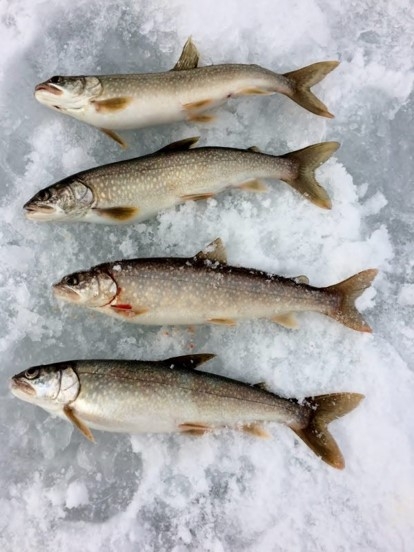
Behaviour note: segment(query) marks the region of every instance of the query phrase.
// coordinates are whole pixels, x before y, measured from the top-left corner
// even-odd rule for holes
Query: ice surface
[[[4,0],[0,5],[1,84],[0,221],[2,270],[0,275],[2,379],[0,385],[0,551],[133,551],[394,551],[411,550],[414,536],[413,215],[413,90],[412,45],[414,9],[411,0],[344,2],[340,0],[230,0],[74,1]],[[191,351],[216,352],[219,356],[206,369],[251,382],[264,381],[276,392],[293,397],[345,390],[365,393],[367,398],[356,411],[332,426],[347,461],[345,472],[334,471],[318,459],[284,427],[274,427],[272,440],[264,441],[226,431],[198,439],[175,436],[124,436],[99,433],[94,447],[68,424],[10,396],[8,377],[30,365],[72,358],[161,358]],[[150,255],[191,255],[219,235],[225,241],[230,261],[288,275],[306,274],[315,285],[328,285],[368,267],[381,269],[373,287],[358,303],[375,330],[373,336],[354,333],[322,315],[300,315],[301,328],[295,333],[266,322],[246,323],[236,328],[203,328],[191,333],[184,328],[140,328],[55,303],[49,285],[68,272],[117,258]],[[71,173],[108,161],[151,152],[171,141],[201,133],[201,144],[243,147],[256,145],[265,151],[280,153],[326,139],[340,140],[342,148],[317,174],[334,199],[331,213],[318,210],[280,183],[269,194],[228,193],[204,203],[188,203],[145,224],[126,227],[36,225],[25,220],[20,207],[39,189]],[[193,35],[205,64],[225,62],[255,63],[283,72],[323,59],[341,59],[341,66],[318,87],[318,93],[337,117],[332,122],[315,117],[282,97],[253,98],[229,102],[211,127],[177,125],[124,133],[132,148],[125,153],[94,129],[46,109],[33,99],[33,85],[53,75],[167,70],[173,66],[188,35]]]

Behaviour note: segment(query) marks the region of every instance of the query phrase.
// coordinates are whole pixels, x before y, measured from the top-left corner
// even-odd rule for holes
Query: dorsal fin
[[[307,276],[303,275],[297,275],[299,276],[291,277],[290,279],[295,281],[295,283],[300,284],[304,284],[308,285],[309,283],[309,279]]]
[[[249,151],[257,153],[262,153],[262,151],[256,146],[252,146],[248,148],[247,147],[247,151]]]
[[[197,68],[199,59],[199,53],[190,36],[186,42],[181,53],[180,57],[175,65],[172,70],[173,71],[188,70]]]
[[[197,253],[194,259],[202,261],[209,260],[213,262],[217,262],[221,264],[227,264],[227,256],[225,248],[223,243],[221,239],[218,238],[212,242],[208,245],[201,251]]]
[[[177,141],[171,143],[165,146],[156,152],[154,153],[168,152],[181,151],[190,149],[194,145],[199,141],[200,137],[199,136],[195,137],[191,137],[187,138]]]
[[[253,384],[253,387],[255,387],[265,391],[269,391],[267,384],[264,382],[259,382],[255,384]]]
[[[202,364],[208,361],[216,356],[215,354],[202,353],[200,354],[186,355],[182,356],[174,357],[167,359],[164,362],[168,367],[178,369],[196,369]]]

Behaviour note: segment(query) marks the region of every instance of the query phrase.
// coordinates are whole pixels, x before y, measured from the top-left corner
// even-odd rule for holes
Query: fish
[[[302,402],[292,399],[283,398],[266,390],[263,383],[251,385],[210,373],[198,371],[200,366],[216,355],[202,353],[154,361],[118,360],[77,360],[32,367],[12,377],[10,384],[11,391],[16,397],[45,409],[49,413],[68,420],[90,441],[95,441],[91,429],[123,433],[179,433],[198,436],[220,428],[230,428],[243,431],[255,436],[265,438],[270,436],[265,426],[275,422],[287,425],[315,454],[332,467],[343,469],[345,464],[343,456],[336,442],[328,430],[329,423],[356,408],[364,396],[356,393],[337,393],[308,397]]]
[[[318,207],[330,209],[332,205],[328,193],[316,182],[314,171],[340,147],[336,141],[317,144],[280,156],[266,155],[253,146],[245,150],[217,147],[203,147],[192,149],[199,137],[191,137],[173,143],[152,154],[134,159],[108,164],[78,173],[62,180],[38,192],[24,206],[26,217],[34,221],[80,221],[97,223],[120,224],[146,220],[161,211],[189,200],[201,200],[210,198],[231,187],[254,192],[267,191],[262,179],[282,180]]]
[[[151,258],[124,260],[101,264],[88,270],[69,274],[52,286],[56,298],[78,305],[130,322],[147,325],[191,325],[210,324],[234,327],[239,321],[251,319],[268,319],[287,328],[294,328],[298,326],[295,316],[296,312],[309,311],[322,313],[357,331],[373,332],[355,305],[355,301],[370,285],[378,271],[374,269],[365,270],[337,284],[321,288],[311,286],[301,277],[286,278],[258,270],[228,265],[226,252],[222,241],[218,238],[192,258]]]
[[[198,67],[199,53],[190,36],[184,46],[180,58],[172,70],[158,73],[101,75],[91,76],[55,76],[35,86],[35,97],[41,104],[98,128],[124,148],[128,144],[114,131],[139,128],[180,121],[207,123],[215,119],[211,111],[232,98],[242,96],[283,94],[314,114],[329,118],[333,117],[326,106],[309,90],[339,65],[338,61],[319,62],[281,75],[257,65],[235,64],[224,64]]]

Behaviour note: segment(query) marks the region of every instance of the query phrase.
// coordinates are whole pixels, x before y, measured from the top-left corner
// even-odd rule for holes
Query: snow
[[[107,3],[102,0],[16,0],[0,4],[1,29],[0,242],[2,264],[0,275],[2,377],[0,381],[0,549],[4,552],[19,550],[150,551],[368,551],[410,550],[414,536],[414,419],[413,238],[412,147],[414,71],[412,65],[413,6],[410,0],[345,2],[338,0],[237,0],[192,2],[188,0],[147,0]],[[343,473],[327,467],[283,426],[272,428],[273,439],[267,441],[224,430],[198,439],[179,436],[123,436],[97,432],[97,445],[89,443],[67,423],[10,396],[8,378],[29,366],[74,358],[163,358],[192,351],[215,352],[218,356],[205,369],[249,382],[265,381],[274,392],[299,398],[318,393],[353,391],[367,395],[360,407],[331,427],[347,461]],[[357,303],[374,329],[373,335],[361,335],[317,314],[302,314],[296,333],[264,321],[244,323],[235,328],[142,328],[54,302],[49,286],[64,274],[109,260],[139,256],[192,255],[219,235],[225,242],[230,262],[292,276],[306,274],[315,286],[329,285],[369,267],[381,270],[373,286]],[[106,162],[148,153],[172,141],[201,133],[200,145],[257,146],[267,152],[282,153],[324,140],[340,140],[342,149],[318,171],[318,179],[332,196],[333,211],[320,211],[279,182],[266,195],[235,191],[205,202],[188,203],[144,223],[126,227],[37,224],[25,220],[21,206],[41,188],[72,173]],[[316,90],[337,118],[329,121],[309,114],[284,97],[236,99],[220,110],[218,120],[205,128],[182,124],[123,133],[131,148],[124,153],[97,130],[48,110],[33,99],[33,86],[53,75],[167,70],[174,65],[189,34],[197,44],[204,64],[229,62],[256,63],[282,73],[324,59],[341,59],[341,64]]]

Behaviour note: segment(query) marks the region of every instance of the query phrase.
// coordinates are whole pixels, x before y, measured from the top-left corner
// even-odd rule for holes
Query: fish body
[[[209,122],[213,118],[208,112],[226,102],[229,98],[247,95],[265,95],[278,93],[286,95],[313,113],[327,117],[332,117],[325,105],[312,94],[310,87],[319,82],[339,64],[335,61],[322,62],[282,75],[256,65],[229,64],[198,67],[199,53],[190,38],[185,45],[179,60],[173,70],[161,73],[131,74],[88,76],[56,76],[36,86],[35,97],[42,104],[103,130],[122,145],[123,141],[115,134],[113,130],[132,129],[179,121]]]
[[[42,407],[49,412],[70,420],[88,439],[93,440],[90,428],[105,431],[131,433],[169,433],[180,432],[198,435],[214,429],[226,427],[243,430],[258,436],[269,436],[262,425],[275,422],[287,425],[301,437],[315,452],[331,465],[340,468],[344,465],[342,456],[335,442],[327,430],[327,423],[355,408],[363,395],[346,393],[307,398],[302,405],[293,399],[285,399],[266,390],[261,386],[254,386],[216,375],[197,371],[197,367],[215,355],[201,354],[168,359],[163,361],[126,361],[104,360],[73,361],[32,368],[12,377],[11,390],[17,397]],[[317,425],[319,429],[317,436],[313,430]]]
[[[314,311],[330,316],[352,328],[361,331],[372,331],[354,305],[355,299],[369,286],[376,274],[377,270],[368,270],[338,284],[324,288],[317,288],[292,278],[286,278],[256,270],[227,265],[222,241],[218,240],[207,248],[207,253],[201,252],[192,258],[162,258],[126,260],[99,265],[87,271],[66,276],[54,286],[55,295],[61,299],[83,305],[109,315],[138,324],[161,325],[167,324],[178,325],[216,324],[233,325],[242,320],[266,318],[288,327],[297,327],[293,313],[304,311]]]
[[[323,208],[331,208],[331,202],[327,193],[315,180],[314,171],[322,163],[328,159],[339,146],[338,142],[328,142],[315,145],[277,157],[259,152],[255,147],[245,150],[217,147],[189,148],[197,142],[198,138],[190,138],[171,144],[153,154],[135,159],[113,163],[78,173],[40,191],[24,205],[27,218],[39,221],[57,220],[108,223],[123,223],[147,219],[165,209],[189,200],[199,200],[214,196],[226,189],[236,187],[252,191],[263,191],[267,188],[261,183],[262,179],[283,180],[315,204]]]

